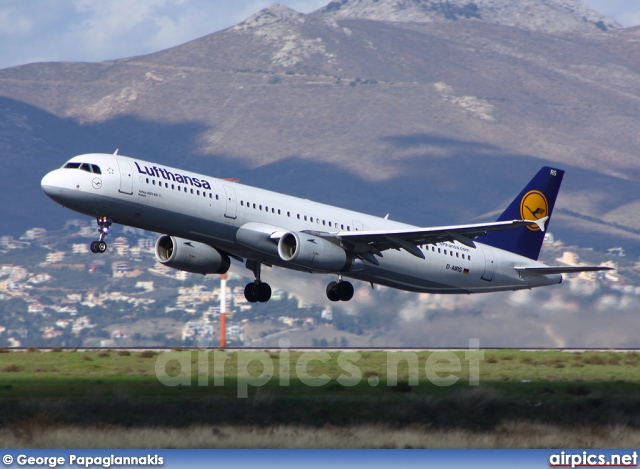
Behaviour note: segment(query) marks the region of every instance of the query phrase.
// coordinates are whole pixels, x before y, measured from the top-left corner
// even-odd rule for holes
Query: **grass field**
[[[640,354],[633,352],[582,352],[495,350],[468,352],[286,351],[215,351],[131,352],[123,350],[42,352],[35,350],[0,352],[0,445],[9,447],[424,447],[640,447]]]

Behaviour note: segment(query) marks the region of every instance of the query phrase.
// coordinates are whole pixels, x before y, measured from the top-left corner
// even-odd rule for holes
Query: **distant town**
[[[218,346],[221,299],[220,275],[202,276],[172,269],[156,262],[153,251],[157,235],[129,227],[118,227],[110,241],[107,254],[91,254],[88,242],[96,237],[96,228],[87,220],[70,220],[59,231],[51,232],[41,228],[32,228],[16,239],[10,236],[0,236],[0,347],[111,347],[134,346]],[[243,293],[248,278],[236,274],[244,268],[239,265],[227,274],[226,301],[226,334],[228,346],[264,346],[276,343],[279,337],[297,335],[300,346],[339,346],[362,345],[364,338],[380,333],[402,314],[391,307],[409,294],[379,287],[374,307],[369,306],[358,312],[341,310],[326,300],[316,303],[292,292],[275,289],[270,303],[247,303]],[[594,292],[616,293],[640,298],[640,262],[627,258],[623,249],[614,247],[603,253],[568,248],[548,234],[543,252],[549,264],[580,265],[580,255],[618,270],[583,274],[567,278],[561,290],[566,297],[555,296],[553,300],[568,308],[577,307],[571,295],[593,296]],[[461,308],[470,296],[422,295],[411,294],[424,314]],[[367,296],[369,287],[363,284],[358,286]]]

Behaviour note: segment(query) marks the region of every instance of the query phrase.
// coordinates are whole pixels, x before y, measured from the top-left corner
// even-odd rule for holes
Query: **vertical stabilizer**
[[[496,221],[504,221],[517,219],[532,220],[539,220],[545,217],[549,217],[545,224],[548,226],[563,177],[565,171],[544,166],[534,177],[501,215]],[[508,251],[536,260],[538,259],[545,233],[539,226],[532,225],[530,226],[511,230],[495,231],[490,233],[479,241],[484,244]]]

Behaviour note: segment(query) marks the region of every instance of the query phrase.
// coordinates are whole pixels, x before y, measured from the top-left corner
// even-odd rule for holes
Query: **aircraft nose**
[[[45,194],[54,200],[62,195],[62,182],[60,179],[60,175],[58,170],[55,170],[48,173],[42,178],[41,183],[41,187]]]

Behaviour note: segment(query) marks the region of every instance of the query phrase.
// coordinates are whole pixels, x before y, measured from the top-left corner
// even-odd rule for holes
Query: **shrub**
[[[602,365],[606,364],[606,360],[599,355],[594,355],[584,359],[584,363],[592,365]]]
[[[23,370],[23,367],[14,364],[11,364],[4,366],[2,369],[3,372],[18,372]]]
[[[579,396],[583,396],[587,395],[591,393],[591,391],[586,385],[582,384],[570,384],[566,389],[569,394]]]

